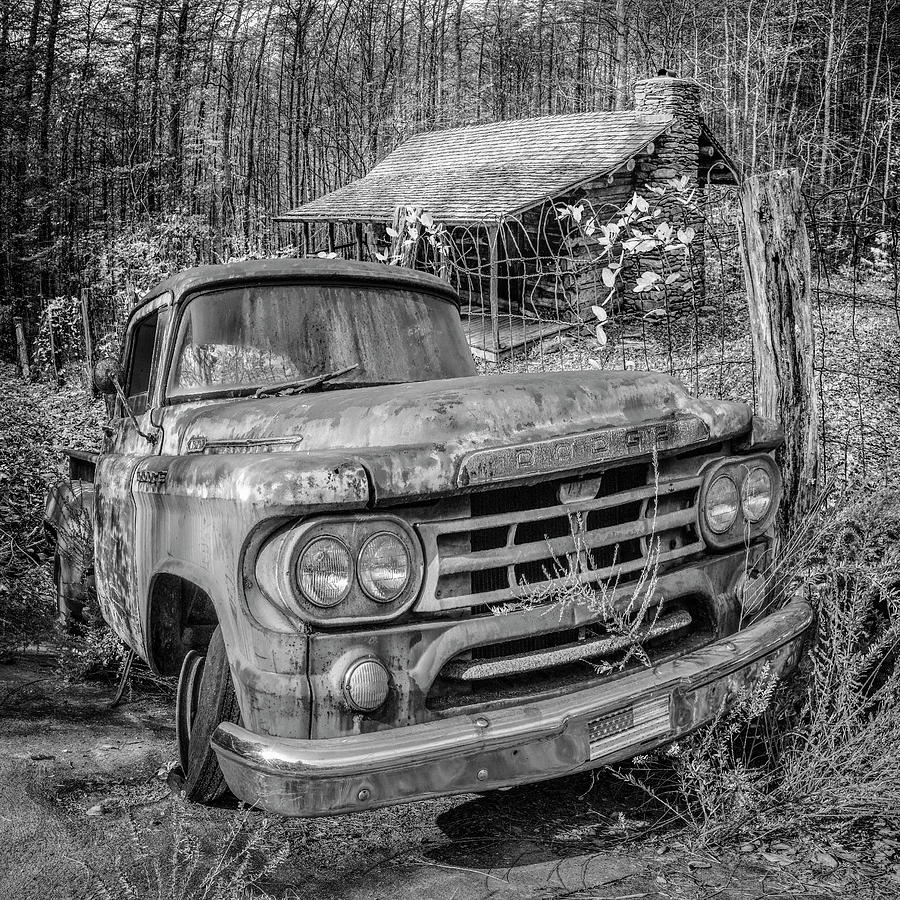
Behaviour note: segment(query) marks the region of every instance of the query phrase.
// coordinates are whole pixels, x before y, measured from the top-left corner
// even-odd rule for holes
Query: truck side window
[[[159,311],[156,311],[139,322],[134,328],[126,390],[125,392],[133,413],[137,416],[146,411],[147,407],[159,315]]]

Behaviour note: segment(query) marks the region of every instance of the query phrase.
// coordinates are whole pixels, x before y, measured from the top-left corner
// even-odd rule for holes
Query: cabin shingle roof
[[[658,137],[673,122],[671,117],[626,111],[569,114],[499,122],[424,133],[410,138],[360,179],[282,215],[281,221],[391,221],[396,207],[408,204],[423,207],[444,223],[494,221],[536,205],[582,183],[609,174]]]

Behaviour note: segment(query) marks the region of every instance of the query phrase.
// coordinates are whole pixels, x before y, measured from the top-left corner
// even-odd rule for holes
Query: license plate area
[[[615,751],[642,741],[665,735],[671,731],[670,720],[670,696],[666,695],[625,707],[603,715],[592,720],[588,723],[590,759],[594,760]]]

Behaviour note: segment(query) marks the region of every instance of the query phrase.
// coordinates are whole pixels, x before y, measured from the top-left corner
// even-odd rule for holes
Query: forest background
[[[85,285],[122,284],[122,273],[138,264],[149,279],[179,265],[270,253],[283,244],[272,217],[359,176],[405,138],[422,130],[532,115],[630,107],[634,81],[666,68],[701,84],[705,119],[747,172],[798,165],[810,195],[833,194],[836,216],[848,201],[886,224],[897,215],[894,194],[900,174],[900,2],[892,0],[458,0],[0,0],[0,318],[18,315],[35,324],[51,297],[74,296]]]

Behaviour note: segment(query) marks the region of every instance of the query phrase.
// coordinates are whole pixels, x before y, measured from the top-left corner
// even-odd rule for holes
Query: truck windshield
[[[332,387],[430,380],[476,374],[456,308],[446,300],[392,286],[362,286],[338,284],[259,284],[201,293],[189,301],[181,318],[168,393],[173,400],[215,393],[237,395],[282,382],[303,379],[351,366],[357,366]]]

